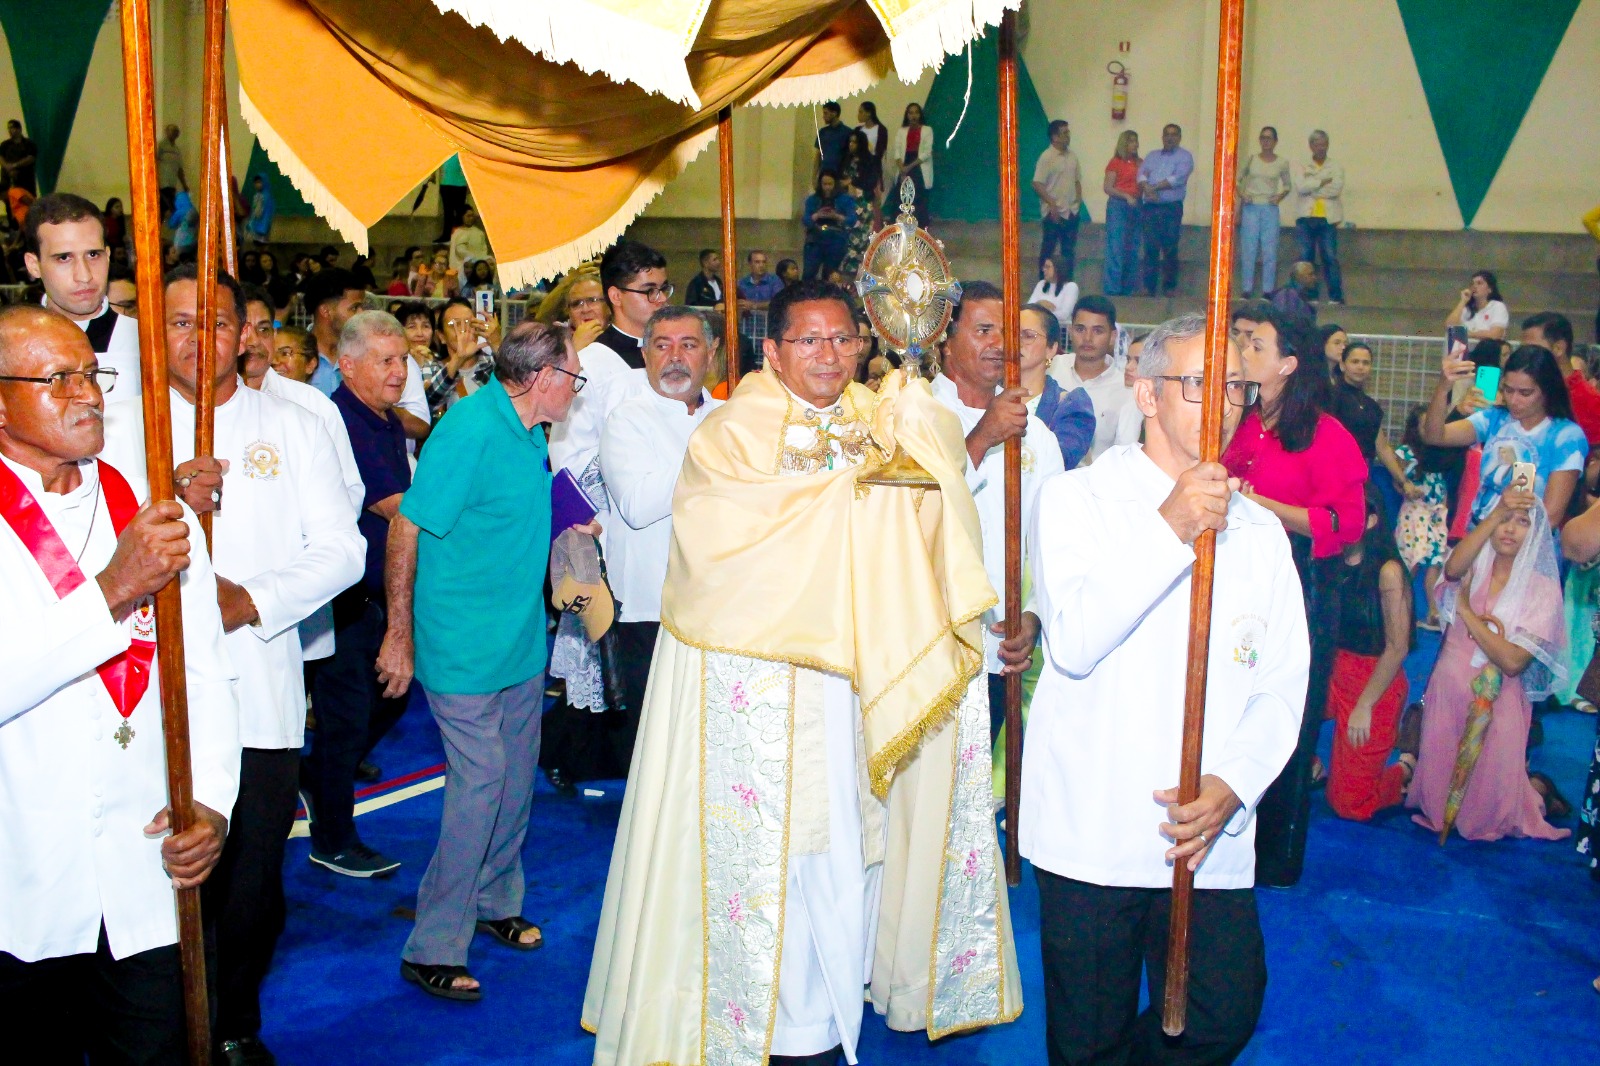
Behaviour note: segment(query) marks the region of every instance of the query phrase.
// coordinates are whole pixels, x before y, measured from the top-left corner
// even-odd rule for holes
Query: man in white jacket
[[[1231,1063],[1252,1036],[1266,987],[1265,957],[1254,893],[1254,806],[1295,748],[1307,684],[1309,645],[1299,582],[1279,519],[1240,495],[1220,464],[1199,462],[1205,318],[1197,313],[1163,324],[1146,339],[1134,392],[1145,417],[1145,443],[1111,448],[1093,465],[1050,480],[1041,490],[1033,524],[1036,611],[1042,620],[1046,661],[1032,705],[1024,756],[1019,835],[1022,853],[1034,863],[1040,892],[1049,1060],[1052,1066],[1109,1061]],[[1218,533],[1200,791],[1193,803],[1177,803],[1195,539],[1206,529]],[[1176,861],[1195,871],[1187,1030],[1174,1041],[1161,1032],[1172,874]],[[1224,443],[1257,389],[1242,377],[1237,350],[1229,347]],[[1149,1009],[1138,1014],[1140,967],[1148,972]]]
[[[607,568],[614,597],[618,600],[617,631],[625,702],[625,727],[616,738],[619,761],[625,767],[631,754],[660,622],[661,600],[671,543],[673,495],[691,434],[721,401],[712,399],[703,385],[716,346],[710,324],[702,313],[688,306],[667,306],[655,312],[646,323],[642,348],[649,389],[621,403],[608,418],[600,443],[599,462],[613,516],[607,540]]]
[[[1335,305],[1344,303],[1341,269],[1338,258],[1337,234],[1344,217],[1342,202],[1345,174],[1342,165],[1328,159],[1329,137],[1323,130],[1314,130],[1309,137],[1311,160],[1298,167],[1293,176],[1294,185],[1301,201],[1295,222],[1301,260],[1319,266],[1321,275],[1327,281],[1329,302]]]
[[[259,987],[268,970],[285,915],[282,879],[284,848],[296,811],[300,753],[305,741],[306,700],[299,624],[360,577],[366,552],[332,439],[323,423],[305,408],[243,385],[237,370],[246,302],[236,280],[218,275],[215,337],[215,435],[212,455],[223,469],[220,488],[207,497],[184,491],[185,501],[198,511],[213,510],[213,549],[226,646],[239,676],[241,762],[239,791],[227,847],[205,900],[216,929],[217,1016],[215,1026],[219,1054],[226,1063],[261,1061]],[[167,274],[165,336],[171,396],[172,454],[179,467],[193,455],[198,338],[198,288],[194,267],[185,264]],[[143,432],[131,435],[130,404],[113,408],[106,455],[142,456]]]
[[[178,503],[147,504],[142,463],[119,469],[94,459],[104,442],[102,390],[108,382],[84,333],[68,319],[35,306],[0,309],[0,588],[6,589],[0,629],[0,1020],[17,1055],[33,1060],[89,1054],[89,1062],[174,1062],[183,1060],[184,1021],[173,889],[203,883],[222,852],[239,780],[238,710],[212,570],[194,514]],[[170,836],[152,595],[174,578],[180,581],[194,804],[192,828]],[[27,1056],[19,1039],[54,1054]]]

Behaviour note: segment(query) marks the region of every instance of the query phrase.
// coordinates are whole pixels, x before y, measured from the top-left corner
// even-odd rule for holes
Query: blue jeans
[[[1074,281],[1077,242],[1079,226],[1079,216],[1076,211],[1068,217],[1053,220],[1047,217],[1041,220],[1042,235],[1039,256],[1039,276],[1043,274],[1043,264],[1055,247],[1059,247],[1062,265],[1059,281]]]
[[[1342,303],[1344,299],[1337,246],[1337,228],[1323,218],[1311,217],[1301,217],[1296,220],[1296,229],[1302,260],[1318,265],[1320,278],[1326,280],[1330,300]]]
[[[1106,218],[1106,240],[1103,288],[1106,295],[1128,295],[1134,288],[1138,265],[1140,241],[1139,208],[1117,197],[1108,199]]]
[[[1278,204],[1244,204],[1240,213],[1239,231],[1240,255],[1243,277],[1240,295],[1271,291],[1276,288],[1277,258],[1280,223]],[[1261,268],[1261,284],[1258,290],[1255,283],[1258,260]]]
[[[839,267],[847,249],[848,231],[836,228],[810,232],[807,236],[803,248],[803,278],[807,280],[818,278],[825,280],[830,273]]]
[[[1183,201],[1168,203],[1143,203],[1140,213],[1144,241],[1143,280],[1147,295],[1155,296],[1159,261],[1162,293],[1170,296],[1176,289],[1178,277],[1178,249],[1183,209]]]

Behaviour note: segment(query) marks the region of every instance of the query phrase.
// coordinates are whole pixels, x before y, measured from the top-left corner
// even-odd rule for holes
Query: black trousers
[[[1054,220],[1047,217],[1041,220],[1041,243],[1038,259],[1041,276],[1044,261],[1049,258],[1053,249],[1059,247],[1063,267],[1058,280],[1062,282],[1075,280],[1076,250],[1080,220],[1079,214],[1075,212],[1068,217]]]
[[[1256,809],[1256,884],[1274,887],[1290,887],[1302,877],[1311,808],[1311,768],[1325,714],[1329,681],[1336,650],[1334,629],[1320,620],[1341,617],[1336,584],[1328,573],[1337,560],[1312,560],[1309,538],[1290,535],[1291,548],[1301,579],[1310,633],[1309,682],[1297,745],[1281,773],[1264,793]]]
[[[0,1033],[5,1033],[5,1059],[34,1066],[83,1065],[86,1050],[90,1066],[183,1066],[187,1058],[179,951],[176,944],[113,960],[103,926],[96,952],[25,962],[0,951]]]
[[[1050,1066],[1144,1066],[1148,1064],[1231,1064],[1251,1040],[1262,1006],[1267,978],[1263,943],[1253,889],[1195,891],[1193,898],[1187,1026],[1180,1038],[1166,1038],[1161,1029],[1171,891],[1164,889],[1105,887],[1065,878],[1036,868],[1040,905],[1048,1053]],[[1146,973],[1150,1007],[1138,1012],[1140,968]]]
[[[335,654],[320,662],[315,674],[312,700],[317,726],[300,781],[311,797],[314,814],[311,830],[313,849],[325,854],[337,854],[360,840],[354,828],[354,775],[359,765],[405,711],[407,698],[384,698],[373,667],[387,626],[383,606],[369,599],[359,585],[334,599]]]
[[[283,887],[283,865],[286,840],[293,825],[300,763],[299,749],[269,750],[246,748],[242,752],[239,791],[222,857],[203,889],[203,912],[213,925],[216,948],[215,983],[217,1001],[214,1034],[218,1041],[258,1036],[261,1025],[259,990],[272,962],[276,944],[284,928],[286,909]]]
[[[1183,211],[1183,202],[1170,203],[1146,203],[1141,206],[1140,215],[1144,246],[1143,285],[1148,295],[1155,295],[1157,280],[1158,264],[1163,295],[1172,295],[1177,285],[1179,269],[1178,253]]]
[[[614,723],[611,741],[624,777],[627,773],[636,740],[645,694],[660,626],[659,622],[642,621],[638,622],[620,622],[616,624],[617,642],[625,702],[620,721]]]

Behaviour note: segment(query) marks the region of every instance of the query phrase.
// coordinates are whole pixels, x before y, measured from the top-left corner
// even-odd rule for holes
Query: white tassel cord
[[[895,68],[903,83],[914,84],[928,67],[939,69],[947,56],[957,54],[992,26],[998,25],[1005,10],[1020,10],[1021,0],[928,0],[892,21],[886,19],[876,3],[872,5],[890,38]]]
[[[498,269],[501,285],[507,289],[532,285],[542,280],[556,276],[594,258],[615,242],[632,222],[666,186],[715,139],[717,126],[713,126],[686,139],[650,174],[645,177],[634,191],[612,216],[593,229],[564,245],[522,259],[499,262]]]
[[[441,11],[458,15],[471,25],[485,27],[503,41],[511,39],[553,63],[570,62],[588,74],[600,73],[620,84],[631,83],[698,111],[702,103],[692,84],[685,63],[711,0],[673,0],[668,6],[679,10],[681,28],[674,30],[624,16],[612,8],[583,0],[432,0]]]
[[[260,143],[266,155],[288,179],[318,214],[362,255],[369,254],[367,227],[322,184],[275,130],[253,103],[241,84],[238,92],[242,117]]]
[[[947,138],[946,145],[947,149],[951,147],[967,112],[970,102],[973,79],[973,66],[972,47],[970,41],[966,47],[967,63],[967,75],[962,108],[954,127]]]

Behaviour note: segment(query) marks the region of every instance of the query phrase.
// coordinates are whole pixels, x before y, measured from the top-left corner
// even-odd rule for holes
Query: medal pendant
[[[135,737],[135,732],[125,719],[118,730],[114,732],[113,739],[116,740],[123,750],[127,749],[131,740]]]

